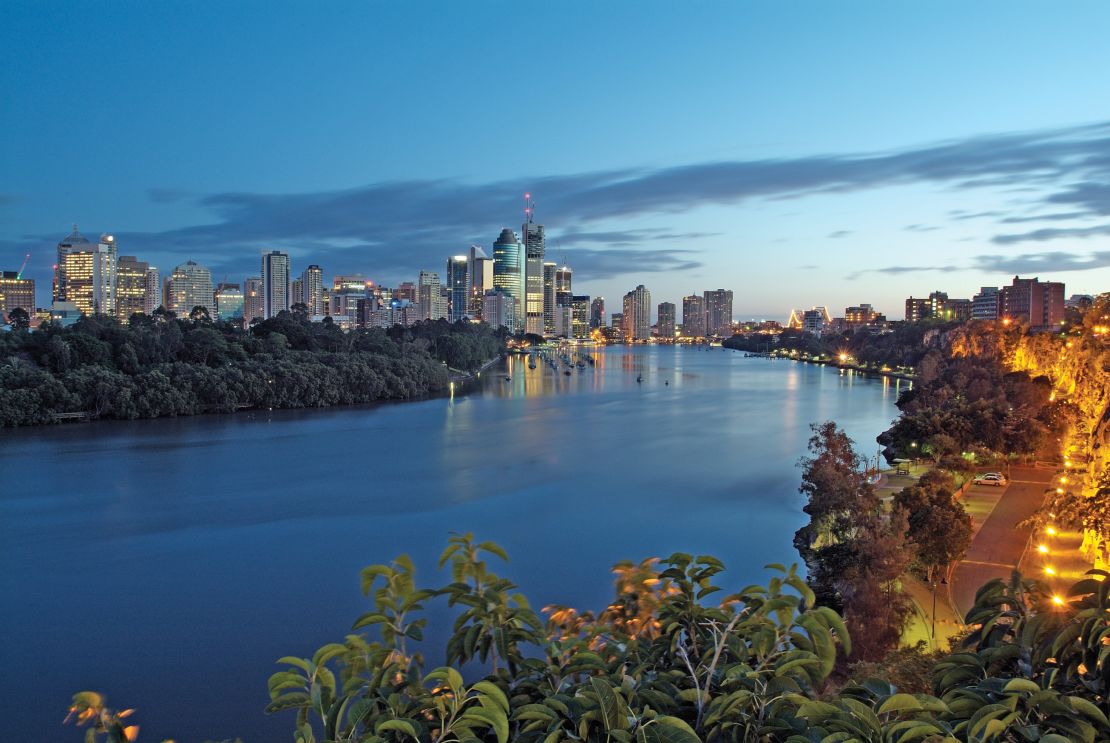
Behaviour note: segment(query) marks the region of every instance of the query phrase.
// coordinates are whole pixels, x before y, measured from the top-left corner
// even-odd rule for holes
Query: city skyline
[[[521,194],[531,191],[545,234],[547,259],[575,266],[577,287],[614,301],[640,282],[671,303],[714,285],[734,289],[734,318],[786,317],[791,309],[819,302],[836,308],[867,301],[894,318],[906,296],[942,289],[962,298],[1018,275],[1063,281],[1076,293],[1093,293],[1110,284],[1109,207],[1110,85],[1095,65],[1110,8],[1080,2],[1073,13],[995,3],[893,9],[876,3],[833,9],[813,4],[804,28],[789,11],[758,5],[673,9],[657,4],[590,9],[592,24],[554,11],[488,3],[479,8],[391,8],[341,3],[313,12],[280,5],[265,17],[199,5],[185,18],[165,7],[138,14],[126,3],[92,13],[48,3],[12,3],[1,11],[11,60],[0,73],[13,143],[0,163],[0,269],[13,270],[31,253],[27,271],[45,302],[55,244],[73,221],[87,234],[113,233],[125,252],[168,272],[188,259],[210,267],[214,282],[256,275],[261,252],[286,251],[295,267],[315,264],[397,285],[478,243],[487,249],[500,228],[519,229]],[[471,36],[490,39],[525,18],[538,30],[526,56],[507,62],[487,58]],[[50,53],[53,38],[115,36],[129,40],[118,55],[85,58],[79,70],[67,56]],[[560,53],[559,39],[571,29],[582,46],[606,48],[604,67]],[[280,58],[241,47],[239,33],[264,33],[290,50]],[[425,29],[415,46],[428,57],[400,53],[399,41],[414,23]],[[987,31],[1012,40],[992,47],[990,62],[972,54]],[[525,87],[546,115],[534,118],[510,99]],[[222,76],[220,61],[235,52],[251,74]],[[643,38],[668,37],[669,53],[655,56]],[[404,126],[383,112],[405,109]]]

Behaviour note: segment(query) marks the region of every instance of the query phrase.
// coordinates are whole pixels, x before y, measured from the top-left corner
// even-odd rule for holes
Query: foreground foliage
[[[546,607],[544,622],[508,580],[492,572],[489,561],[505,558],[499,546],[464,535],[453,537],[440,562],[451,570],[451,584],[437,589],[419,588],[408,557],[364,569],[361,585],[371,604],[344,641],[326,645],[308,657],[286,656],[269,681],[270,713],[293,712],[295,743],[518,742],[676,743],[777,741],[782,743],[954,741],[1110,741],[1107,694],[1110,669],[1110,579],[1096,571],[1074,587],[1065,606],[1056,607],[1035,583],[1017,579],[985,585],[967,618],[973,629],[962,648],[934,663],[932,693],[906,692],[879,678],[865,678],[834,688],[834,670],[852,646],[844,622],[831,608],[815,605],[815,595],[793,568],[773,566],[769,584],[727,592],[719,584],[723,566],[716,558],[683,554],[617,566],[615,600],[598,616],[566,607]],[[422,655],[413,648],[422,641],[424,605],[439,596],[462,608],[446,651],[451,664],[425,672]],[[112,712],[85,713],[89,696],[76,696],[73,710],[84,723],[108,715],[105,729],[93,728],[89,739],[114,735]]]

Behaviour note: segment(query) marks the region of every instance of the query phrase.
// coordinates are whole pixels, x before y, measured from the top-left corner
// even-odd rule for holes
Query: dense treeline
[[[967,619],[971,630],[961,649],[932,662],[930,689],[899,688],[881,678],[859,676],[875,666],[845,667],[844,657],[858,640],[834,610],[821,606],[795,570],[771,566],[776,574],[766,586],[728,587],[716,558],[683,554],[616,566],[616,597],[598,614],[552,605],[537,614],[512,582],[492,572],[493,559],[507,559],[499,546],[465,535],[453,537],[439,564],[450,568],[447,586],[421,587],[408,556],[364,568],[360,580],[368,611],[353,622],[350,634],[307,655],[286,655],[269,679],[270,713],[291,713],[294,743],[510,743],[809,743],[865,740],[874,743],[1024,741],[1051,743],[1110,741],[1107,693],[1110,680],[1110,579],[1101,571],[1074,585],[1064,606],[1056,606],[1038,584],[1015,579],[1008,584],[996,580],[981,589]],[[75,694],[69,716],[89,730],[88,740],[131,741],[139,735],[131,710],[112,711],[99,693]],[[425,672],[422,646],[426,606],[438,599],[459,611],[446,650],[447,666]]]
[[[874,328],[861,328],[857,330],[817,335],[797,329],[788,329],[779,334],[765,334],[737,335],[725,340],[722,345],[729,348],[757,353],[797,351],[801,355],[815,357],[823,355],[833,359],[843,352],[849,354],[857,364],[896,367],[914,367],[930,349],[940,347],[946,332],[959,325],[956,323],[926,322],[918,323],[896,322],[889,331],[880,332]]]
[[[427,322],[408,327],[343,331],[331,322],[310,323],[304,313],[284,312],[271,319],[252,324],[249,332],[234,324],[211,321],[203,308],[198,308],[185,320],[158,309],[153,316],[134,314],[127,326],[105,316],[84,317],[68,328],[48,323],[33,332],[23,329],[0,335],[0,426],[28,425],[55,421],[55,414],[81,412],[100,418],[131,419],[232,411],[245,408],[290,408],[319,407],[418,397],[447,387],[449,368],[470,371],[498,355],[504,344],[503,334],[483,324]]]

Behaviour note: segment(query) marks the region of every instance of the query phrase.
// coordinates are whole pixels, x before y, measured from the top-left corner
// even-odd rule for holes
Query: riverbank
[[[856,373],[871,377],[883,377],[908,381],[913,381],[916,377],[912,372],[900,371],[890,368],[882,368],[876,369],[870,366],[865,366],[822,356],[814,357],[792,353],[760,352],[744,351],[734,348],[729,350],[743,353],[746,358],[763,358],[771,360],[785,360],[831,367]]]

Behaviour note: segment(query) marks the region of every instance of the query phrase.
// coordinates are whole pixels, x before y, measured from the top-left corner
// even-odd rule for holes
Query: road
[[[1053,477],[1053,470],[1025,467],[1012,467],[1008,485],[1002,489],[1001,496],[996,496],[999,488],[992,486],[972,486],[965,495],[970,513],[996,500],[975,536],[967,554],[954,571],[950,593],[957,612],[962,617],[974,604],[975,594],[982,585],[994,578],[1008,578],[1021,559],[1029,540],[1030,530],[1016,526],[1033,514],[1043,501],[1045,491]]]

